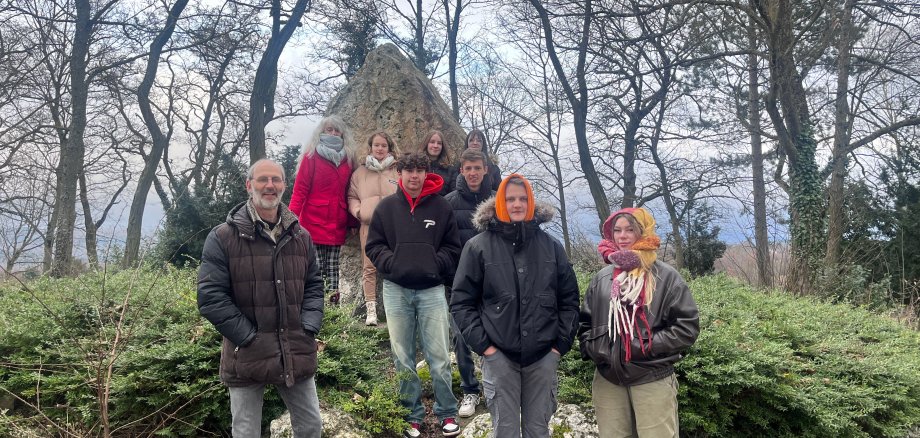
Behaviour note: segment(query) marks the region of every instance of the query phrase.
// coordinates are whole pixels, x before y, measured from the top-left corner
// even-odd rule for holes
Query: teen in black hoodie
[[[435,398],[434,412],[440,420],[444,436],[457,436],[461,431],[455,419],[458,412],[457,401],[453,394],[448,342],[450,317],[443,284],[452,278],[460,250],[459,236],[451,207],[438,193],[444,182],[440,176],[427,172],[430,168],[428,158],[421,153],[406,154],[398,161],[397,168],[400,178],[398,191],[382,200],[373,212],[366,245],[366,254],[384,278],[382,294],[396,370],[400,380],[400,403],[410,411],[407,420],[411,425],[404,433],[405,437],[417,437],[426,411],[421,401],[421,383],[415,368],[417,336],[421,341],[424,355],[429,366]]]

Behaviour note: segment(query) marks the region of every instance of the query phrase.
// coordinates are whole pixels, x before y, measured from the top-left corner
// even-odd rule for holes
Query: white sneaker
[[[476,407],[480,402],[480,396],[477,394],[464,394],[463,398],[458,411],[458,415],[463,418],[467,418],[472,416],[476,412]]]
[[[366,303],[366,308],[367,312],[365,324],[368,326],[377,326],[378,322],[376,308],[376,301],[370,301]]]
[[[420,423],[411,423],[409,428],[406,429],[403,433],[403,438],[416,438],[421,437],[420,427]]]

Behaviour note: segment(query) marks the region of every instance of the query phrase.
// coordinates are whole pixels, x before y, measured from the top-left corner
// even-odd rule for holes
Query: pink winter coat
[[[345,242],[348,220],[348,216],[346,195],[352,168],[346,157],[338,167],[315,153],[311,156],[304,156],[298,169],[293,188],[289,209],[298,216],[300,225],[307,230],[316,244],[340,246]]]

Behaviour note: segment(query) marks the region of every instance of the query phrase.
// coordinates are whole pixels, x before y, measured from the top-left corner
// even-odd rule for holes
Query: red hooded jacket
[[[344,244],[349,220],[349,214],[347,208],[347,194],[352,167],[346,158],[337,166],[315,153],[311,156],[305,156],[298,169],[293,188],[289,209],[298,216],[300,225],[308,231],[316,244],[340,246]]]

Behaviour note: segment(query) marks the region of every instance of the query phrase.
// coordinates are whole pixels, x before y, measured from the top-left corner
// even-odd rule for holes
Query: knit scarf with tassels
[[[626,363],[632,360],[632,339],[638,336],[641,351],[645,355],[647,349],[651,351],[651,329],[645,313],[647,299],[645,291],[646,282],[648,273],[638,268],[639,264],[639,256],[633,251],[626,250],[617,252],[613,255],[615,267],[610,295],[610,307],[608,317],[608,325],[609,335],[614,344],[619,334],[623,339]],[[644,325],[649,336],[648,343],[644,340],[640,330],[640,323]]]
[[[647,305],[651,303],[652,295],[648,284],[650,273],[647,266],[643,266],[642,251],[655,251],[661,243],[657,235],[640,238],[633,246],[631,250],[604,251],[611,248],[612,241],[603,241],[599,247],[602,254],[606,253],[605,260],[615,266],[611,288],[608,327],[610,339],[615,342],[618,337],[622,337],[626,362],[632,361],[632,339],[638,338],[641,352],[646,356],[651,350],[653,333],[646,315]],[[648,338],[643,338],[641,330],[643,324]]]

